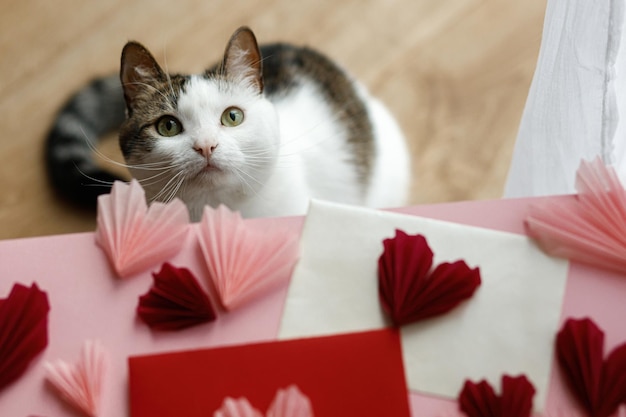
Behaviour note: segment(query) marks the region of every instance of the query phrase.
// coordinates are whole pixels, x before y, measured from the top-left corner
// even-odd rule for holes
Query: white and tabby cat
[[[141,182],[149,199],[163,201],[178,197],[187,205],[192,219],[198,220],[205,205],[224,204],[246,217],[304,214],[311,198],[375,207],[401,206],[406,203],[410,176],[409,157],[402,133],[388,111],[327,58],[313,50],[284,44],[274,44],[258,47],[253,33],[247,28],[240,28],[230,39],[222,63],[199,75],[170,75],[163,71],[150,53],[138,43],[129,42],[122,52],[120,82],[111,77],[97,80],[74,96],[60,113],[47,141],[46,158],[51,180],[60,193],[75,201],[93,205],[98,194],[107,191],[113,176],[94,165],[91,142],[113,128],[120,128],[119,143],[131,174]]]

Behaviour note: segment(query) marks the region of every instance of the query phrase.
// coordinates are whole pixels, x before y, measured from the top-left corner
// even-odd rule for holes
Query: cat
[[[49,178],[60,194],[76,202],[93,206],[99,194],[107,192],[116,177],[95,165],[93,153],[96,140],[111,129],[119,128],[119,144],[129,171],[143,186],[150,201],[168,201],[176,197],[186,204],[192,220],[199,221],[205,205],[216,206],[223,204],[247,217],[255,217],[304,214],[311,198],[372,207],[397,207],[407,204],[410,176],[410,160],[405,139],[397,123],[386,108],[331,60],[313,49],[280,43],[258,46],[254,33],[246,26],[235,31],[227,45],[222,62],[197,75],[167,74],[145,47],[136,42],[128,42],[122,51],[120,76],[98,79],[72,97],[61,111],[47,138],[46,159]]]

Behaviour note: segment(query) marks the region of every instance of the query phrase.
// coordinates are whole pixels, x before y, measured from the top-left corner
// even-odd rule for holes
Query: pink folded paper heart
[[[577,196],[569,199],[565,198],[551,199],[530,206],[525,224],[528,235],[536,240],[543,250],[554,256],[567,258],[598,267],[611,269],[626,274],[626,193],[612,167],[606,167],[598,157],[592,162],[582,161],[577,173],[576,182]]]
[[[532,409],[532,402],[535,391],[533,386],[524,375],[513,377],[506,375],[502,376],[502,392],[498,397],[491,385],[486,381],[481,381],[477,383],[466,381],[458,399],[460,408],[468,417],[530,417]]]
[[[409,235],[397,229],[395,237],[383,240],[384,250],[378,261],[379,295],[384,310],[389,316],[394,324],[399,326],[445,313],[473,295],[481,282],[479,268],[470,269],[464,261],[440,264],[431,272],[433,261],[433,253],[423,235]]]
[[[7,298],[0,300],[0,390],[18,378],[25,372],[32,360],[46,348],[48,343],[48,314],[50,309],[47,294],[39,289],[35,283],[30,288],[20,284],[15,284]]]
[[[260,228],[245,224],[239,213],[232,212],[224,206],[220,206],[216,209],[206,206],[199,227],[199,241],[209,274],[211,282],[217,293],[222,307],[229,310],[241,304],[275,285],[282,279],[287,279],[299,255],[297,236],[291,229],[276,227],[269,228],[265,222]]]
[[[137,181],[133,180],[128,184],[116,181],[109,195],[101,195],[98,199],[97,227],[95,235],[97,244],[104,250],[117,274],[121,277],[128,277],[167,260],[180,251],[187,235],[189,226],[189,214],[184,204],[177,198],[166,204],[155,202],[148,208],[145,198],[145,193]]]
[[[265,416],[267,417],[314,417],[312,406],[309,398],[302,393],[295,384],[283,389],[279,389]],[[214,413],[212,417],[263,417],[263,414],[252,406],[246,398],[237,398],[239,399],[226,398],[221,408]]]
[[[609,353],[604,360],[604,333],[590,318],[580,319],[568,319],[557,336],[556,346],[557,358],[569,386],[591,417],[607,417],[613,415],[621,404],[626,402],[626,343],[617,347]]]
[[[86,341],[82,348],[81,355],[75,364],[68,363],[60,360],[54,363],[46,363],[46,378],[64,399],[71,405],[89,417],[98,417],[100,409],[100,403],[106,368],[106,354],[100,343],[92,341]]]

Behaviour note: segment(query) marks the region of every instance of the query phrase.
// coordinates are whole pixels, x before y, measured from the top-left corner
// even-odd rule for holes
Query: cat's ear
[[[120,77],[128,109],[131,111],[136,97],[141,91],[148,87],[164,81],[167,77],[150,52],[142,45],[136,42],[128,42],[123,49],[121,57],[121,62]]]
[[[240,27],[232,36],[226,48],[222,69],[225,74],[248,82],[259,90],[259,94],[263,91],[262,60],[258,45],[254,33],[247,27]]]

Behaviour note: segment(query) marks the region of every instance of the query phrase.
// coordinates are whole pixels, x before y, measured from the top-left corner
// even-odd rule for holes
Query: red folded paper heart
[[[430,273],[433,262],[433,253],[423,235],[409,235],[397,229],[395,237],[383,240],[384,250],[378,262],[379,295],[383,309],[388,314],[395,325],[402,325],[445,313],[473,295],[481,282],[479,267],[472,269],[462,260],[451,263],[441,263]]]
[[[466,381],[458,399],[461,410],[470,417],[530,417],[532,409],[532,402],[535,391],[533,386],[524,375],[513,377],[505,375],[502,378],[502,391],[500,396],[496,395],[495,391],[488,382],[484,380],[477,383]]]
[[[591,417],[608,417],[616,411],[620,404],[626,402],[626,343],[616,347],[603,361],[604,347],[604,332],[589,318],[582,319],[568,319],[557,336],[556,345],[557,358],[569,386]]]
[[[7,298],[0,300],[0,389],[4,388],[24,373],[32,360],[48,345],[48,319],[49,305],[47,295],[34,284],[29,288],[20,284],[15,284]]]
[[[193,275],[188,269],[175,267],[168,263],[164,263],[161,270],[157,273],[153,273],[154,283],[149,292],[140,297],[137,312],[140,318],[153,329],[164,330],[176,330],[215,320],[216,315],[210,300]]]

